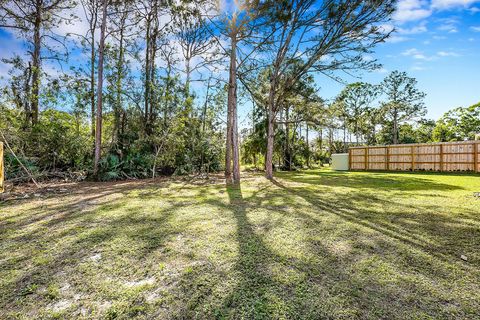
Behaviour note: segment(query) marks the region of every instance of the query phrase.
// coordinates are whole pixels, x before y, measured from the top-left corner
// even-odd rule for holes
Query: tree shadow
[[[266,315],[270,299],[267,294],[270,288],[275,288],[272,278],[267,274],[268,264],[272,260],[273,256],[272,252],[267,248],[260,236],[257,235],[247,216],[247,208],[249,205],[243,198],[241,186],[237,186],[227,186],[227,192],[231,210],[232,210],[236,223],[236,238],[239,250],[238,259],[234,268],[240,279],[232,294],[224,299],[223,311],[230,318],[235,318],[239,316],[245,316],[252,319],[257,318],[261,318]]]
[[[357,189],[375,189],[380,188],[385,190],[404,191],[438,190],[442,191],[455,190],[461,190],[466,188],[453,184],[441,183],[433,181],[424,177],[421,177],[419,173],[402,173],[395,174],[384,172],[355,172],[355,174],[348,172],[339,172],[328,170],[323,170],[319,171],[312,171],[296,173],[281,172],[278,176],[296,182],[326,187],[332,186],[337,187],[345,187]],[[461,176],[472,176],[467,174]],[[435,175],[433,172],[431,175]]]
[[[321,214],[332,214],[350,223],[379,233],[394,241],[398,241],[409,247],[419,250],[426,254],[433,256],[440,261],[457,265],[461,268],[477,273],[479,270],[473,266],[480,261],[476,250],[480,245],[480,239],[471,236],[480,233],[479,213],[465,208],[460,216],[454,217],[438,213],[441,209],[446,212],[450,211],[449,207],[422,204],[408,205],[396,202],[395,198],[385,199],[369,194],[359,193],[339,194],[337,198],[322,199],[315,191],[300,187],[287,187],[278,179],[273,181],[274,185],[287,193],[306,201]],[[459,256],[459,250],[472,258],[469,264],[462,263]],[[423,268],[439,269],[429,262],[424,262]],[[444,270],[441,275],[448,277],[448,271]],[[375,207],[378,203],[382,204],[379,210]],[[392,246],[387,240],[384,245]],[[306,217],[299,211],[295,213]],[[308,215],[308,219],[315,219]],[[284,180],[290,180],[287,176]]]
[[[165,243],[185,232],[186,225],[172,225],[168,222],[176,212],[178,203],[168,202],[164,208],[157,209],[154,216],[145,211],[141,204],[130,206],[127,212],[111,216],[107,213],[123,209],[131,199],[128,193],[142,189],[136,184],[119,184],[101,191],[84,186],[75,191],[75,195],[80,197],[69,198],[72,194],[63,196],[55,203],[14,216],[18,219],[0,227],[0,240],[5,243],[5,249],[17,248],[14,254],[2,255],[0,262],[0,271],[10,273],[16,270],[21,271],[18,276],[4,279],[0,284],[2,295],[0,299],[0,309],[15,310],[33,299],[38,306],[50,303],[46,294],[39,291],[25,292],[30,288],[37,287],[43,290],[52,283],[76,281],[76,272],[85,272],[85,266],[95,264],[91,257],[99,253],[107,264],[103,268],[101,263],[95,266],[97,275],[88,275],[95,278],[103,274],[109,277],[124,278],[123,282],[127,283],[134,274],[148,272],[151,268],[142,269],[142,265],[149,259],[152,253],[158,254],[165,248]],[[93,283],[79,282],[76,287],[80,290],[96,290]],[[81,209],[80,203],[87,204],[85,210]],[[136,265],[138,269],[132,269],[132,265]],[[134,244],[128,247],[124,244]],[[142,186],[148,188],[150,184]]]
[[[118,293],[115,297],[136,308],[150,306],[141,317],[176,319],[206,318],[255,319],[341,318],[346,319],[423,317],[467,318],[475,312],[475,289],[464,300],[446,299],[441,291],[450,288],[461,292],[470,286],[457,288],[453,285],[455,277],[462,277],[460,287],[479,276],[475,251],[480,246],[478,234],[478,213],[463,208],[461,217],[438,216],[434,204],[404,204],[395,197],[386,199],[378,194],[355,190],[347,194],[332,192],[322,194],[323,180],[316,187],[298,184],[298,177],[281,174],[284,180],[262,181],[259,185],[227,186],[218,183],[186,182],[176,187],[164,182],[148,184],[144,189],[136,185],[120,185],[112,189],[80,189],[83,198],[95,208],[81,208],[82,200],[63,198],[53,205],[36,210],[31,218],[24,213],[15,222],[0,226],[1,231],[29,229],[18,236],[13,233],[0,235],[1,240],[7,239],[23,249],[16,257],[0,260],[0,271],[23,267],[26,272],[17,280],[2,286],[1,292],[8,292],[0,300],[0,306],[13,309],[21,298],[21,291],[32,284],[45,285],[78,271],[85,272],[82,266],[96,253],[102,253],[108,264],[93,271],[101,278],[114,277],[113,286],[121,286],[135,276],[147,278],[153,275],[159,279],[151,291],[162,296],[157,303],[148,302],[132,289],[125,297]],[[33,259],[41,258],[44,247],[64,242],[59,251],[44,263],[27,267]],[[393,284],[378,270],[364,270],[371,267],[392,268],[392,278],[413,274],[416,278]],[[272,242],[272,234],[280,230],[288,237],[297,237],[288,249]],[[162,207],[151,213],[145,202],[163,198]],[[216,228],[195,233],[206,221],[217,219]],[[458,261],[458,248],[467,250],[468,262]],[[124,208],[134,198],[139,198],[121,215],[108,215]],[[96,292],[95,283],[88,283],[83,289],[85,293]],[[189,219],[172,222],[182,209]],[[214,242],[210,245],[211,237],[224,237],[225,244]],[[205,204],[207,212],[197,211],[196,204]],[[40,307],[48,303],[40,298],[35,301]],[[30,245],[35,249],[30,257],[26,253]],[[196,194],[193,198],[186,193],[193,190]],[[427,283],[435,283],[433,293]],[[103,294],[90,297],[104,299]],[[302,251],[302,255],[295,255],[295,250]]]

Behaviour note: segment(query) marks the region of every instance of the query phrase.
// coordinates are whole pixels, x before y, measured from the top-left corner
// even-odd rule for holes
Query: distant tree
[[[95,70],[97,53],[96,52],[97,44],[95,36],[98,26],[99,12],[101,4],[101,0],[80,0],[80,4],[84,12],[85,17],[84,18],[88,24],[88,28],[85,34],[72,33],[72,35],[81,38],[82,48],[88,47],[85,51],[89,53],[88,70],[85,71],[88,75],[89,96],[90,110],[91,132],[92,137],[95,138],[95,112],[96,108],[95,99]]]
[[[433,142],[433,132],[436,125],[436,122],[433,120],[426,119],[422,119],[417,123],[415,133],[416,137],[416,141],[419,143],[424,143]]]
[[[163,18],[169,16],[167,2],[160,0],[142,0],[140,1],[134,1],[134,10],[138,24],[143,35],[140,36],[141,42],[145,41],[144,58],[139,57],[139,61],[143,66],[142,74],[143,80],[143,113],[144,117],[143,126],[143,133],[148,136],[152,133],[155,113],[155,109],[158,108],[159,101],[159,96],[157,93],[158,83],[156,75],[158,71],[157,60],[161,45],[165,43],[166,34],[170,31],[171,21],[171,17],[165,22]]]
[[[400,124],[420,118],[426,114],[426,109],[424,105],[424,99],[426,95],[417,88],[417,79],[409,77],[406,72],[394,71],[384,79],[381,85],[382,90],[386,97],[386,101],[382,103],[382,108],[386,116],[386,120],[391,122],[392,138],[392,143],[396,145],[399,141],[399,126]]]
[[[344,0],[334,1],[295,0],[293,1],[267,1],[267,11],[271,17],[269,25],[273,33],[266,32],[271,43],[271,51],[273,58],[270,69],[270,83],[268,103],[268,130],[267,143],[266,176],[269,180],[273,178],[274,126],[277,113],[281,108],[287,88],[291,88],[303,76],[308,73],[315,72],[326,74],[335,78],[335,71],[344,70],[369,69],[377,66],[374,61],[367,61],[363,59],[364,54],[370,51],[376,44],[386,39],[390,34],[378,25],[388,21],[394,10],[396,1],[348,1]]]
[[[0,28],[7,28],[18,32],[28,44],[31,61],[28,72],[30,81],[26,94],[28,95],[27,116],[30,120],[33,126],[38,122],[39,114],[40,89],[41,85],[42,67],[42,60],[54,60],[58,61],[62,60],[64,55],[60,54],[58,49],[62,50],[66,49],[64,39],[52,31],[62,23],[67,23],[73,18],[73,14],[64,14],[75,6],[73,0],[26,0],[22,1],[8,0],[2,0],[0,3]]]
[[[19,110],[23,111],[24,120],[22,122],[22,129],[25,130],[31,126],[31,85],[32,70],[31,66],[31,62],[25,62],[17,53],[12,59],[3,59],[2,62],[10,64],[12,68],[8,73],[10,77],[8,85],[4,87],[2,93],[5,99],[7,99]]]
[[[434,129],[433,130],[433,139],[436,141],[454,141],[471,140],[475,139],[476,134],[480,133],[480,103],[479,103],[466,108],[457,108],[447,112],[438,120]]]
[[[178,40],[184,62],[184,67],[183,71],[185,74],[186,93],[190,90],[190,83],[192,80],[192,74],[201,71],[219,59],[218,52],[218,48],[216,40],[209,31],[206,18],[202,14],[202,10],[206,9],[201,7],[207,2],[204,0],[193,3],[182,2],[171,7],[171,13],[173,18],[172,25],[172,30]],[[204,74],[200,74],[202,79]]]
[[[247,63],[263,44],[267,43],[270,40],[258,36],[262,23],[263,7],[260,1],[249,1],[243,0],[234,2],[234,8],[233,12],[225,12],[220,15],[220,23],[210,20],[223,38],[229,43],[229,47],[222,46],[220,38],[217,42],[223,50],[229,60],[228,79],[227,123],[226,151],[225,158],[225,176],[228,183],[232,182],[236,184],[240,183],[240,160],[238,130],[237,108],[238,100],[238,82],[239,76],[246,73],[239,70],[249,63]],[[216,36],[216,31],[211,33]],[[217,7],[217,10],[221,11],[221,9]]]
[[[358,82],[348,85],[344,88],[337,98],[338,103],[343,104],[344,107],[345,119],[348,129],[355,135],[357,142],[360,142],[364,128],[362,128],[362,119],[364,124],[366,124],[367,117],[372,116],[371,107],[371,103],[375,100],[379,93],[378,87],[365,82]]]
[[[105,43],[107,23],[107,12],[108,4],[109,0],[103,0],[102,7],[102,20],[100,30],[101,30],[100,37],[99,41],[100,41],[98,53],[98,73],[97,80],[98,78],[97,89],[97,96],[96,121],[95,144],[94,164],[94,168],[93,173],[95,177],[98,175],[98,171],[101,154],[102,132],[102,125],[103,91],[103,79],[104,57]]]
[[[366,144],[373,145],[378,143],[377,138],[377,127],[383,124],[384,114],[382,109],[371,107],[369,107],[364,110],[360,117],[359,122],[359,127],[363,138]]]

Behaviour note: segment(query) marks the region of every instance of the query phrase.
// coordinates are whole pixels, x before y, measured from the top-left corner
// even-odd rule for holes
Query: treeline
[[[421,92],[410,90],[415,81],[400,73],[393,74],[381,88],[386,102],[375,108],[372,104],[377,98],[377,87],[364,84],[349,85],[333,103],[324,101],[314,83],[314,74],[340,79],[340,74],[379,68],[377,62],[365,58],[376,45],[390,36],[391,31],[381,27],[391,18],[396,1],[318,1],[305,0],[283,1],[228,1],[219,6],[219,1],[105,0],[24,0],[0,1],[0,28],[22,42],[23,51],[1,61],[10,72],[1,82],[0,127],[3,141],[8,142],[6,165],[8,179],[23,179],[25,171],[34,176],[57,176],[90,177],[101,180],[154,177],[159,174],[205,173],[224,170],[228,182],[239,183],[241,162],[256,162],[272,178],[276,160],[286,169],[293,169],[292,163],[307,165],[326,160],[329,153],[350,143],[403,141],[405,126],[424,111]],[[238,104],[253,105],[251,128],[239,135]],[[394,99],[388,85],[402,80],[404,95]],[[458,133],[446,132],[452,125],[445,119],[444,139],[451,139]],[[52,73],[54,64],[62,68]],[[382,116],[368,116],[378,111]],[[322,140],[328,133],[328,144]],[[342,130],[345,138],[338,138]]]
[[[84,178],[88,176],[101,180],[153,177],[158,174],[178,174],[217,171],[223,168],[224,140],[223,128],[219,125],[226,102],[225,83],[215,75],[226,55],[220,52],[217,35],[207,30],[206,17],[200,10],[201,3],[153,1],[114,1],[92,0],[70,1],[43,0],[39,1],[0,1],[0,27],[23,41],[25,51],[1,62],[9,68],[9,74],[2,84],[0,129],[11,150],[6,150],[6,179],[19,179],[25,176],[21,161],[34,176],[68,176]],[[192,82],[199,82],[208,87],[199,94],[192,89]],[[52,61],[61,66],[63,71],[51,72]],[[70,31],[58,34],[63,27]]]
[[[384,144],[442,142],[452,141],[473,140],[480,131],[480,104],[473,105],[465,108],[460,107],[447,112],[437,121],[425,118],[427,111],[424,105],[425,94],[417,88],[417,81],[403,72],[394,71],[385,78],[381,84],[375,85],[364,83],[356,83],[346,86],[345,88],[330,106],[331,111],[337,124],[337,128],[343,131],[342,143],[349,143],[354,142],[371,145]]]
[[[331,153],[347,152],[349,145],[376,145],[474,140],[480,132],[480,103],[469,107],[453,109],[436,121],[425,118],[427,111],[424,105],[425,94],[417,88],[417,81],[404,72],[393,71],[380,84],[360,82],[349,84],[332,101],[326,101],[316,94],[317,90],[312,79],[301,82],[292,99],[287,99],[288,103],[279,115],[276,131],[275,165],[285,171],[329,162]],[[253,111],[255,115],[253,129],[243,131],[243,154],[246,162],[260,168],[265,164],[263,156],[265,148],[266,122],[265,108],[259,107]],[[262,88],[260,79],[255,88]],[[261,105],[261,101],[257,99],[257,105]]]

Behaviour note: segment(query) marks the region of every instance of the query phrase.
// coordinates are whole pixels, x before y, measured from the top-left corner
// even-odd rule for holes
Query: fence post
[[[348,156],[349,161],[348,165],[349,171],[351,171],[352,157],[352,150],[350,147],[348,150],[349,158]]]
[[[367,147],[365,147],[365,170],[367,171],[369,167],[369,148]]]
[[[444,171],[443,170],[444,156],[443,147],[443,143],[441,143],[440,146],[440,172]]]
[[[480,143],[476,142],[473,144],[474,158],[474,172],[480,172],[478,168],[479,160],[479,147],[478,149],[479,144]]]
[[[387,158],[386,165],[387,163],[387,171],[390,171],[390,148],[389,146],[385,147],[387,148],[386,152]]]
[[[414,147],[412,144],[411,149],[411,160],[412,172],[415,171],[415,158],[414,160],[415,155],[414,151]]]

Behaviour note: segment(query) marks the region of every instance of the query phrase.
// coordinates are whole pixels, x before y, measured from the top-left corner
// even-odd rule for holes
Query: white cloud
[[[470,29],[476,32],[480,32],[480,26],[471,26]]]
[[[427,18],[432,15],[436,11],[440,11],[456,9],[468,9],[472,13],[480,12],[480,8],[470,6],[476,3],[480,2],[480,0],[431,0],[431,2],[426,0],[399,0],[396,10],[393,16],[393,20],[401,24],[410,21],[415,21]]]
[[[433,36],[432,39],[437,40],[443,40],[447,38],[444,36]]]
[[[457,27],[452,24],[445,24],[438,27],[438,30],[443,31],[447,31],[449,33],[457,33],[458,31]]]
[[[379,68],[381,69],[376,69],[375,72],[382,74],[388,73],[390,71],[388,70],[383,67]]]
[[[394,29],[394,25],[390,24],[383,24],[379,26],[379,30],[384,33],[389,33],[393,31]]]
[[[421,71],[426,70],[426,68],[422,66],[418,65],[414,65],[416,66],[412,66],[411,69],[410,67],[411,71]]]
[[[397,28],[399,34],[409,35],[412,34],[417,34],[427,32],[427,28],[425,23],[423,23],[419,25],[411,28]]]
[[[423,54],[416,54],[412,56],[414,59],[421,60],[431,60],[431,58],[426,56]]]
[[[392,35],[394,36],[390,36],[385,42],[390,43],[396,43],[403,42],[411,39],[407,37]]]
[[[393,16],[394,20],[400,23],[418,20],[429,17],[432,13],[432,11],[429,7],[428,1],[420,0],[400,0],[397,5],[397,8]]]
[[[443,31],[445,31],[449,33],[456,33],[458,32],[458,28],[457,27],[460,23],[461,22],[457,19],[459,18],[443,18],[445,19],[441,19],[437,20],[442,24],[439,25],[438,30]]]
[[[443,57],[447,57],[451,56],[452,57],[456,57],[460,56],[459,54],[451,51],[440,51],[436,53],[438,54],[436,55]]]
[[[46,61],[48,62],[42,64],[42,71],[46,73],[48,75],[55,78],[61,76],[64,72],[68,72],[68,69],[66,68],[62,69],[58,64],[52,61]]]
[[[369,55],[364,55],[363,58],[363,60],[368,61],[374,61],[375,59],[373,56]]]
[[[71,21],[67,19],[62,19],[59,25],[53,30],[58,34],[62,36],[67,36],[65,35],[72,34],[85,35],[89,29],[88,22],[85,13],[81,4],[77,4],[73,10],[73,14],[76,18]]]
[[[416,60],[427,61],[431,61],[436,59],[439,57],[458,57],[461,55],[457,53],[452,51],[439,51],[434,55],[430,56],[425,54],[421,51],[415,48],[411,48],[411,49],[406,50],[401,53],[404,57],[405,56],[411,57]]]
[[[325,62],[332,61],[333,59],[333,57],[329,55],[323,55],[320,59],[320,61]]]
[[[417,49],[416,48],[412,48],[407,50],[401,53],[403,54],[401,55],[413,57],[411,58],[418,60],[422,60],[429,61],[434,59],[434,57],[430,57],[421,52]]]
[[[406,56],[410,56],[418,53],[420,52],[415,48],[410,48],[412,49],[404,50],[406,51],[402,52],[402,55]]]
[[[480,2],[479,0],[432,0],[431,6],[432,8],[441,10],[444,9],[451,9],[457,7],[462,7],[467,8],[471,5],[477,2]]]

